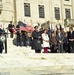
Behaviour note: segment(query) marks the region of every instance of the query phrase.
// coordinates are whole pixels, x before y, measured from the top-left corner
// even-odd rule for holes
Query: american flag
[[[17,33],[16,29],[14,28],[9,29],[15,34]]]
[[[32,26],[26,24],[21,21],[19,21],[20,31],[32,32],[34,30]]]
[[[22,26],[20,26],[20,31],[32,32],[34,31],[34,28],[32,26],[26,25],[26,27]]]
[[[21,21],[19,21],[19,25],[25,27],[26,27],[26,24]]]
[[[27,28],[22,26],[20,26],[20,31],[24,31],[28,32]]]
[[[33,32],[34,30],[35,29],[31,26],[24,23],[20,21],[19,22],[19,29],[20,31]],[[11,28],[11,30],[13,33],[17,33],[16,29],[15,28]]]

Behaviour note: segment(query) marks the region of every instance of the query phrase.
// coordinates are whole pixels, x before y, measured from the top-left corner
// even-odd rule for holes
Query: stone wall
[[[2,0],[3,7],[2,12],[0,15],[0,24],[4,25],[4,27],[8,27],[7,26],[9,22],[14,20],[14,15],[13,4],[13,0]]]

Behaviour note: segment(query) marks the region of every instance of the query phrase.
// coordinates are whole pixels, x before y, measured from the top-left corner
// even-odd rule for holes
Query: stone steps
[[[9,38],[7,39],[8,41],[8,53],[6,54],[0,54],[0,75],[74,75],[74,54],[67,54],[69,53],[61,54],[57,53],[55,54],[46,54],[42,53],[40,54],[35,54],[34,50],[30,50],[32,49],[29,47],[17,47],[13,45],[12,40],[14,40]]]
[[[15,38],[10,39],[12,38],[8,38],[7,41],[7,47],[8,53],[10,53],[14,54],[15,52],[15,54],[20,52],[21,53],[34,53],[34,50],[31,50],[31,47],[23,47],[25,46],[19,47],[18,45],[18,47],[14,45],[13,44],[13,39]],[[28,49],[28,50],[27,51],[27,49]]]
[[[0,56],[0,73],[9,73],[6,75],[14,75],[14,73],[17,75],[73,75],[74,73],[74,63],[73,58],[74,60],[74,55],[70,54],[71,55],[66,54],[68,55],[62,54],[46,54],[48,55],[44,54],[35,54],[31,55],[27,54],[29,55],[19,54],[20,55],[16,54],[3,54],[1,55]]]
[[[25,66],[21,67],[22,66],[16,67],[12,67],[0,68],[0,73],[5,73],[3,72],[11,73],[8,75],[15,75],[13,74],[18,75],[74,75],[74,68],[72,66],[66,65],[68,66],[42,66],[36,67],[38,66],[28,67],[30,66],[24,67]]]

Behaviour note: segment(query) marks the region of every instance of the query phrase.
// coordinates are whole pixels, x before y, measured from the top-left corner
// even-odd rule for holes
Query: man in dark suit
[[[69,28],[68,37],[70,50],[71,53],[74,53],[74,32],[72,27]]]
[[[38,26],[35,26],[35,29],[32,34],[33,40],[33,44],[35,51],[35,53],[41,53],[41,39],[40,41],[41,38],[40,33],[38,31]]]
[[[64,37],[60,30],[59,28],[56,36],[58,43],[58,52],[60,53],[64,53],[65,51],[63,49],[63,43]]]
[[[11,20],[9,26],[8,24],[8,29],[10,32],[10,37],[13,38],[13,33],[11,29],[12,28],[15,26],[11,23],[13,22]]]

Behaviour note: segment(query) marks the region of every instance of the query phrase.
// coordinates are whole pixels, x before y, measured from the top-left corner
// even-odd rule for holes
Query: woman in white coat
[[[44,53],[48,53],[48,48],[50,47],[49,42],[49,38],[47,33],[47,29],[44,29],[42,36],[43,41]]]

